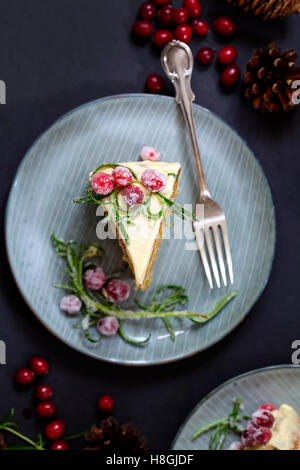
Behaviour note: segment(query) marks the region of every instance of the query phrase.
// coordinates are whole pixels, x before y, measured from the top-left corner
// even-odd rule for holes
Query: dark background
[[[95,407],[96,399],[103,394],[111,394],[116,400],[116,417],[122,421],[134,420],[149,439],[149,448],[167,449],[183,420],[200,399],[222,382],[240,373],[260,367],[291,362],[291,342],[300,337],[299,305],[300,301],[298,267],[300,263],[299,197],[299,109],[283,116],[263,116],[242,100],[242,91],[225,93],[218,84],[218,67],[214,64],[205,70],[196,65],[193,80],[193,88],[197,96],[196,101],[221,116],[246,139],[260,161],[270,182],[277,211],[277,244],[275,260],[269,284],[246,321],[224,340],[204,353],[174,364],[145,368],[132,368],[109,365],[83,356],[61,343],[44,329],[24,303],[16,288],[6,260],[4,240],[4,212],[11,183],[20,161],[33,141],[61,115],[83,103],[106,95],[142,92],[146,76],[151,72],[161,72],[159,54],[149,45],[142,47],[129,35],[140,1],[135,0],[2,0],[0,22],[0,78],[7,84],[7,104],[0,107],[0,157],[1,245],[0,338],[7,343],[7,365],[0,365],[0,416],[15,406],[18,421],[25,432],[34,435],[43,428],[37,417],[27,421],[22,415],[23,409],[34,406],[32,389],[21,392],[14,387],[13,378],[15,371],[26,364],[31,354],[46,356],[51,364],[51,371],[46,381],[54,387],[59,416],[67,422],[68,433],[79,432],[100,419]],[[203,18],[212,21],[216,15],[227,13],[237,20],[240,32],[231,42],[237,46],[239,53],[238,64],[243,68],[253,49],[275,40],[283,47],[300,48],[300,18],[294,15],[283,21],[267,23],[243,14],[240,10],[226,5],[225,0],[203,0],[204,11]],[[207,39],[194,38],[191,45],[194,52],[207,43],[218,49],[223,45],[212,30]],[[81,448],[82,441],[74,445]],[[172,93],[171,83],[167,91]]]

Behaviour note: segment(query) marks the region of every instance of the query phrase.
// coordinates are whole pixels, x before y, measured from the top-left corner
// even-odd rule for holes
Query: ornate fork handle
[[[174,85],[176,92],[176,101],[181,107],[188,129],[191,140],[193,154],[199,183],[200,197],[200,201],[211,197],[205,176],[201,157],[196,133],[192,106],[195,96],[191,88],[191,78],[193,67],[193,57],[190,48],[183,43],[175,40],[169,43],[162,52],[162,65],[167,75]]]

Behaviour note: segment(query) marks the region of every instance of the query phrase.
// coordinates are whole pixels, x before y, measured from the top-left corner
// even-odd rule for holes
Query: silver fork
[[[199,197],[197,203],[195,213],[199,213],[199,205],[204,205],[204,219],[193,223],[197,243],[201,256],[205,272],[211,289],[213,288],[212,270],[217,286],[221,286],[219,271],[220,272],[225,286],[227,286],[227,279],[226,270],[223,253],[225,253],[230,282],[233,283],[233,268],[226,222],[225,215],[218,203],[212,199],[211,195],[208,189],[198,144],[194,121],[192,106],[195,96],[191,89],[191,77],[193,69],[193,56],[190,48],[186,44],[179,41],[173,40],[163,50],[161,56],[163,68],[175,87],[176,93],[176,101],[181,107],[189,132],[199,185]]]

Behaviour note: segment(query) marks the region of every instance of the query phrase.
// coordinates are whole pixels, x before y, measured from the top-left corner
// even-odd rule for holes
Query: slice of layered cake
[[[77,198],[74,202],[81,203],[92,202],[102,205],[106,216],[103,222],[108,222],[116,236],[123,251],[124,257],[129,264],[133,273],[137,287],[143,290],[151,283],[151,275],[159,247],[163,237],[163,226],[168,220],[170,209],[184,218],[188,212],[173,202],[176,195],[181,168],[180,163],[173,163],[146,161],[139,162],[125,162],[121,164],[110,164],[102,165],[89,174],[89,185],[87,189],[87,197]]]

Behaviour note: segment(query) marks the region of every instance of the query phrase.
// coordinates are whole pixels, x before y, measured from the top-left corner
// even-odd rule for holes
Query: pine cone
[[[89,432],[85,435],[85,439],[93,445],[90,447],[86,447],[85,450],[113,450],[136,451],[145,449],[146,442],[146,438],[142,435],[140,431],[133,423],[129,423],[122,425],[113,417],[110,417],[101,421],[100,428],[94,425]]]
[[[246,85],[245,97],[251,100],[255,109],[261,109],[262,112],[274,112],[278,113],[283,110],[288,111],[292,109],[295,105],[292,100],[292,96],[295,90],[292,86],[293,81],[300,78],[300,67],[295,67],[295,61],[297,57],[296,52],[291,49],[287,50],[282,54],[280,49],[274,42],[267,48],[255,50],[250,60],[247,64],[244,76],[244,81]]]
[[[243,8],[245,12],[251,12],[255,15],[263,16],[263,19],[274,19],[283,18],[292,13],[300,13],[300,0],[227,0],[227,2],[232,4]]]
[[[4,437],[2,433],[0,431],[0,451],[3,450],[7,449],[6,448],[6,442],[4,441]]]

